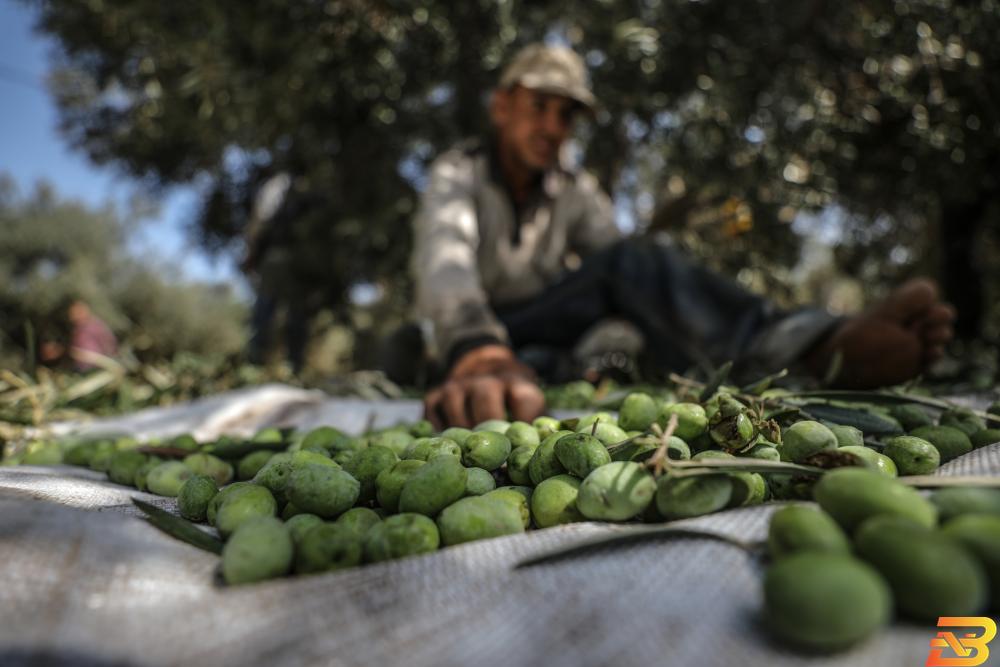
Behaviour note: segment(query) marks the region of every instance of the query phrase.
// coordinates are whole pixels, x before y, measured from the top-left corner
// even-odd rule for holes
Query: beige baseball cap
[[[574,51],[567,47],[537,43],[526,46],[517,53],[503,71],[499,83],[500,88],[507,88],[518,85],[531,89],[565,96],[577,101],[590,109],[594,109],[597,101],[590,89],[590,81],[586,67],[581,57]]]

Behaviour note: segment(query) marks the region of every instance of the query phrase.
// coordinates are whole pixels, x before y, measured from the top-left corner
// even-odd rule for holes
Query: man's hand
[[[469,351],[456,362],[446,381],[440,386],[428,392],[424,401],[426,417],[439,429],[448,426],[471,427],[485,420],[506,418],[508,409],[514,419],[529,422],[542,413],[545,407],[544,396],[535,381],[533,371],[517,360],[512,351],[504,345],[485,345]]]

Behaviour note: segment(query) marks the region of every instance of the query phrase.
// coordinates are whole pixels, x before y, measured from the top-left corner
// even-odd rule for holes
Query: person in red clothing
[[[115,336],[106,323],[93,313],[87,303],[81,300],[74,300],[70,305],[67,312],[69,320],[72,326],[72,337],[69,352],[74,362],[74,367],[80,371],[90,370],[97,367],[95,354],[106,357],[115,357],[118,352],[118,342]]]
[[[92,312],[88,304],[81,299],[75,299],[68,305],[66,313],[71,329],[70,344],[68,350],[74,369],[81,372],[98,368],[101,357],[115,357],[118,352],[118,341],[114,334],[104,321]],[[42,344],[41,357],[44,362],[54,362],[66,354],[66,347],[60,343],[49,341]]]

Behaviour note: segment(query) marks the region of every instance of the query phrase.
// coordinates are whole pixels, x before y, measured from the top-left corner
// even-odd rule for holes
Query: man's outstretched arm
[[[479,233],[474,200],[472,167],[460,153],[449,153],[432,165],[430,181],[415,220],[415,250],[413,262],[418,313],[432,323],[436,348],[441,359],[449,363],[450,370],[444,383],[427,394],[425,405],[427,417],[439,427],[444,425],[469,426],[487,419],[506,417],[507,410],[518,419],[537,417],[544,408],[544,400],[530,369],[518,361],[509,347],[506,329],[491,310],[481,282],[477,261]]]

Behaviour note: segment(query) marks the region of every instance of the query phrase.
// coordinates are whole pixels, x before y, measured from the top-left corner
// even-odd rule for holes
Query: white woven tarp
[[[577,666],[582,665],[768,665],[919,666],[925,664],[934,626],[898,623],[860,647],[835,656],[804,656],[772,643],[760,626],[762,564],[739,548],[706,539],[675,539],[632,544],[525,569],[512,569],[516,561],[586,537],[622,530],[605,524],[576,524],[449,548],[429,555],[323,575],[287,579],[231,589],[218,585],[216,557],[169,538],[139,518],[129,503],[130,497],[155,498],[105,481],[102,475],[71,467],[0,468],[0,665],[40,664],[243,665],[517,665]],[[754,542],[764,539],[773,505],[729,511],[680,523]],[[1000,474],[1000,444],[975,451],[943,467],[941,474]],[[157,503],[171,509],[174,501],[160,498]]]

